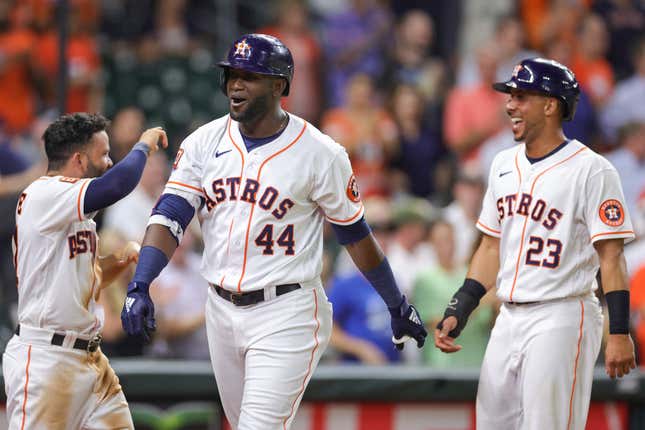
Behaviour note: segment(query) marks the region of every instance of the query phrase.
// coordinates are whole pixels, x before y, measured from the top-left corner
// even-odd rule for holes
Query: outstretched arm
[[[606,373],[612,378],[621,377],[636,367],[635,360],[634,345],[629,332],[629,288],[623,247],[624,239],[599,240],[593,244],[599,256],[602,288],[607,302],[609,317],[609,333],[605,353],[605,363]]]
[[[148,155],[158,150],[160,146],[164,148],[168,146],[167,137],[164,130],[160,127],[156,127],[144,131],[139,140],[130,153],[122,160],[100,177],[91,181],[86,192],[84,203],[84,213],[88,214],[112,205],[126,196],[135,188],[140,179],[147,160]]]
[[[361,219],[358,223],[348,226],[333,226],[340,243],[345,246],[353,261],[358,268],[385,302],[392,318],[393,341],[398,349],[403,349],[404,342],[410,338],[414,338],[419,348],[423,346],[427,332],[416,309],[408,303],[406,298],[401,293],[396,283],[390,266],[382,251],[365,220]]]
[[[470,314],[477,306],[482,296],[495,285],[496,280],[499,269],[499,239],[487,235],[483,235],[479,246],[472,259],[464,284],[455,294],[448,305],[443,318],[435,330],[435,346],[444,352],[449,353],[459,351],[461,346],[453,342],[464,327]]]

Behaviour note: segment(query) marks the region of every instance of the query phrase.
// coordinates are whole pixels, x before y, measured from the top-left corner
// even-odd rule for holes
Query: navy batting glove
[[[149,295],[149,285],[141,282],[130,282],[128,286],[127,293],[123,309],[121,314],[121,318],[123,329],[131,336],[141,336],[145,342],[150,342],[152,332],[156,330],[156,326],[154,316],[154,305]]]
[[[388,308],[391,315],[391,325],[393,334],[392,341],[398,350],[403,350],[405,342],[411,338],[416,340],[418,349],[423,347],[428,333],[418,312],[414,306],[408,304],[404,295],[402,302],[397,308]]]

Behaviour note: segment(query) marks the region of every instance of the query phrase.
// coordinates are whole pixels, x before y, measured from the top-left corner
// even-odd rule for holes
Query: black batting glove
[[[443,323],[447,317],[454,316],[457,320],[457,326],[447,334],[453,339],[458,337],[465,326],[470,315],[478,305],[481,299],[486,293],[485,287],[480,283],[473,279],[467,278],[464,282],[463,286],[454,294],[447,306],[442,319],[437,326],[438,330],[443,330]]]
[[[404,295],[403,300],[399,306],[395,308],[388,308],[391,315],[391,326],[393,334],[392,341],[398,350],[403,350],[405,342],[411,338],[416,340],[418,349],[423,347],[427,333],[423,322],[416,308],[408,303]]]

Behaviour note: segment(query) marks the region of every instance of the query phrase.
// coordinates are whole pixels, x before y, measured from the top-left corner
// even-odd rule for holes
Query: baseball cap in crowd
[[[392,223],[393,207],[390,199],[378,196],[373,196],[365,199],[363,202],[365,210],[365,217],[372,230],[390,230],[392,227]]]
[[[439,212],[427,199],[412,197],[404,197],[394,203],[393,220],[393,224],[398,227],[402,225],[416,223],[422,223],[428,226],[439,217]]]

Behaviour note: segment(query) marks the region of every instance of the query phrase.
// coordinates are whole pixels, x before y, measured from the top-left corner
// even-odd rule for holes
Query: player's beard
[[[88,166],[84,176],[84,178],[93,178],[101,176],[105,173],[107,169],[101,167],[96,165],[90,160],[88,160]]]
[[[265,94],[252,99],[248,99],[246,103],[247,105],[241,112],[234,112],[231,108],[230,115],[232,119],[241,123],[252,123],[257,121],[263,117],[269,111],[270,103],[270,94]]]

